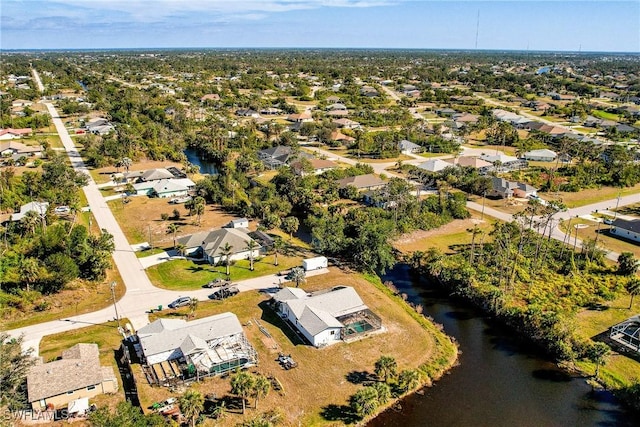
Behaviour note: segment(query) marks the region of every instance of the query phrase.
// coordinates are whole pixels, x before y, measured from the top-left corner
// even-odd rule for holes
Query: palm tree
[[[173,234],[173,244],[174,250],[176,247],[176,234],[180,227],[176,224],[174,223],[170,223],[167,229],[168,232]]]
[[[278,267],[278,254],[283,250],[284,246],[284,242],[280,237],[276,237],[274,240],[272,247],[274,255],[274,265]]]
[[[20,275],[26,284],[26,291],[29,292],[30,290],[30,286],[36,282],[40,278],[41,270],[40,265],[37,259],[30,257],[22,259],[19,270],[20,271]]]
[[[204,398],[202,394],[197,391],[193,390],[187,390],[183,395],[179,397],[178,402],[181,411],[184,416],[189,420],[189,424],[193,427],[195,427],[197,418],[204,409]]]
[[[625,276],[631,276],[635,274],[640,264],[638,260],[632,252],[622,252],[619,256],[617,261],[618,263],[618,273]]]
[[[40,215],[35,211],[32,210],[27,212],[20,222],[24,230],[26,230],[30,234],[34,234],[37,227],[41,220]]]
[[[186,254],[186,246],[183,244],[179,244],[175,246],[175,247],[178,254],[179,255],[184,257]]]
[[[219,248],[219,252],[221,257],[224,257],[226,266],[226,275],[229,276],[230,274],[229,266],[230,264],[230,256],[233,252],[233,248],[227,241],[223,246]]]
[[[247,372],[239,372],[232,376],[231,381],[231,393],[232,393],[242,398],[242,412],[244,415],[246,406],[246,401],[247,397],[251,395],[255,381],[255,377],[251,374]]]
[[[374,371],[377,377],[384,382],[388,382],[388,380],[396,377],[397,373],[397,362],[393,357],[389,356],[381,356],[375,363]]]
[[[350,405],[354,412],[361,417],[372,414],[376,410],[379,405],[378,394],[377,390],[370,386],[368,386],[361,389],[350,397]]]
[[[587,358],[596,364],[595,379],[597,380],[599,376],[599,367],[606,364],[606,357],[610,354],[610,350],[609,346],[604,343],[600,342],[596,342],[588,349]]]
[[[254,382],[253,389],[253,395],[255,398],[255,407],[257,410],[258,404],[258,400],[267,396],[271,388],[271,383],[265,376],[261,375],[257,375]]]
[[[634,296],[640,295],[640,281],[637,277],[633,277],[625,286],[626,290],[630,294],[631,298],[630,303],[628,309],[632,308]]]
[[[205,199],[199,196],[194,199],[193,209],[193,213],[197,216],[197,224],[200,225],[201,223],[201,216],[204,214],[205,210]]]
[[[250,271],[254,271],[254,251],[260,246],[253,240],[249,240],[246,244],[245,250],[249,251]]]
[[[192,298],[189,303],[189,311],[188,318],[189,318],[193,317],[198,306],[199,300],[196,298]]]
[[[417,370],[404,370],[399,374],[398,379],[398,387],[404,392],[415,389],[419,385],[420,378],[419,374]]]
[[[220,420],[224,418],[227,412],[226,403],[222,400],[213,410],[211,415],[216,419]]]
[[[293,216],[290,216],[283,219],[281,225],[282,229],[289,234],[290,240],[292,239],[292,235],[298,230],[299,226],[299,222],[298,218]]]
[[[295,267],[290,271],[289,276],[291,281],[295,281],[296,283],[296,287],[299,287],[300,283],[302,283],[306,282],[306,273],[302,267]]]

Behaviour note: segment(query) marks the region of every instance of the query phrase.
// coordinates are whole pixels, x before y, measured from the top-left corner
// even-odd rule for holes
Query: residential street
[[[92,178],[54,106],[50,103],[45,103],[74,168],[89,176],[89,184],[83,188],[90,208],[99,227],[107,231],[114,236],[115,249],[113,259],[126,287],[126,293],[117,303],[119,317],[129,319],[134,329],[140,328],[148,323],[147,311],[160,305],[165,306],[179,296],[189,296],[204,300],[216,289],[204,289],[191,292],[170,291],[157,288],[150,282],[140,261],[136,256],[120,227]],[[116,319],[116,313],[112,304],[104,309],[94,312],[25,327],[8,331],[13,337],[24,333],[24,348],[32,347],[38,353],[39,343],[43,336],[71,330],[90,325],[102,323]],[[271,288],[279,283],[278,276],[271,275],[241,282],[237,286],[241,291],[255,289]],[[326,273],[327,269],[307,273],[309,276]],[[37,73],[34,69],[35,81],[40,81]]]

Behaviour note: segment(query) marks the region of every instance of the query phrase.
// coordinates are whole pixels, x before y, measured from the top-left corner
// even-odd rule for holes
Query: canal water
[[[521,340],[514,338],[513,333],[495,322],[473,307],[447,296],[442,290],[415,276],[406,264],[399,264],[381,278],[385,281],[390,279],[400,291],[407,294],[410,301],[424,305],[424,313],[443,325],[445,333],[456,338],[461,350],[460,365],[454,368],[431,388],[426,388],[422,394],[415,394],[402,401],[399,406],[384,413],[369,423],[367,427],[398,426],[408,427],[429,426],[493,426],[526,426],[640,426],[640,421],[624,411],[609,392],[593,390],[583,379],[569,375],[558,368],[541,354]]]
[[[199,170],[201,174],[206,174],[213,175],[218,173],[218,172],[214,164],[201,159],[198,155],[197,151],[192,148],[187,148],[184,152],[188,160],[191,164],[196,165],[200,168]]]

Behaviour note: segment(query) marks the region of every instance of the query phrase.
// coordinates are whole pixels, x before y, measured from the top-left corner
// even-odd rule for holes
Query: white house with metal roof
[[[182,367],[194,370],[203,375],[210,374],[220,374],[228,371],[255,365],[257,361],[257,354],[246,338],[241,324],[235,314],[228,312],[188,322],[181,319],[159,319],[138,330],[137,336],[141,347],[143,360],[148,367],[166,362],[177,362]]]
[[[331,289],[310,294],[299,288],[286,287],[277,292],[273,298],[273,304],[280,315],[299,331],[302,336],[315,347],[320,347],[333,344],[374,330],[378,330],[382,327],[380,319],[368,309],[354,288],[345,286],[339,286]]]

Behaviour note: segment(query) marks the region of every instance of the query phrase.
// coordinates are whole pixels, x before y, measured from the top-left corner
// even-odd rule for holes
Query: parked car
[[[55,208],[54,211],[57,214],[62,214],[69,213],[70,211],[70,207],[68,206],[59,206]]]
[[[168,305],[169,308],[173,309],[189,305],[191,301],[191,297],[179,297],[179,298],[175,300]]]
[[[239,293],[239,291],[237,287],[233,286],[229,287],[224,287],[209,295],[209,299],[220,300],[222,300],[235,295]]]
[[[217,278],[203,285],[203,287],[208,288],[213,288],[222,286],[226,286],[231,284],[231,281],[225,279],[219,278]]]

